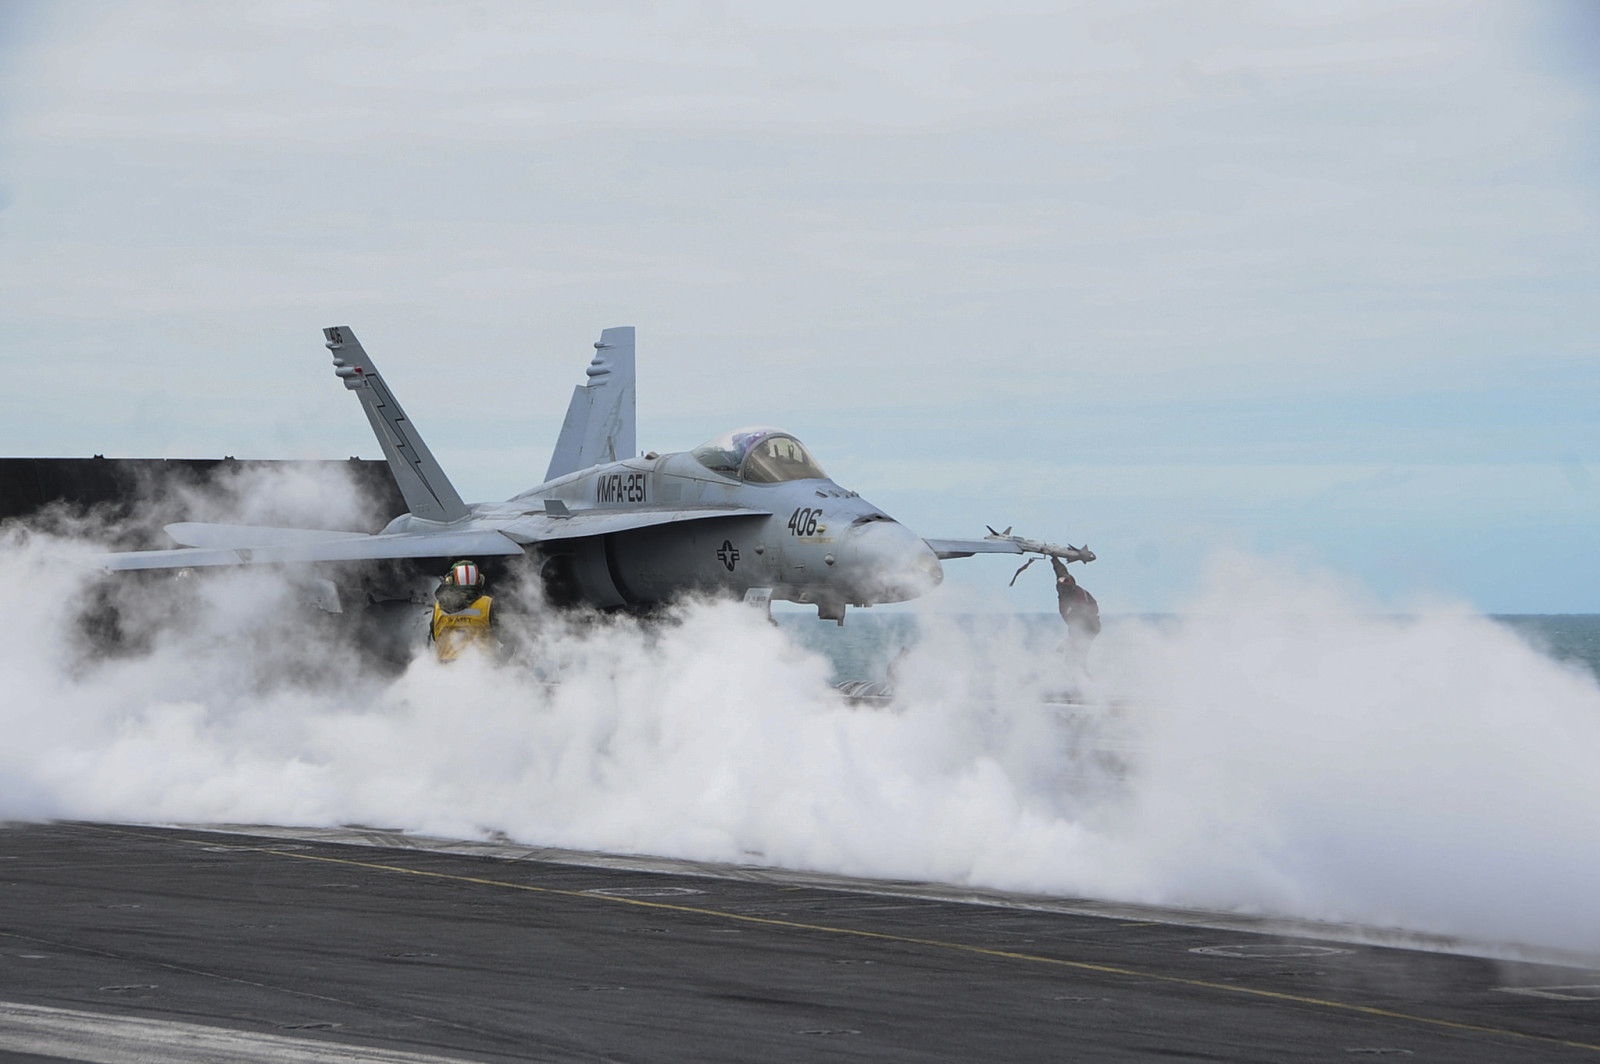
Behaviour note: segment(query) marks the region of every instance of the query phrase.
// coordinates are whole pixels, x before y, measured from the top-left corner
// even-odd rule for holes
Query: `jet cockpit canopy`
[[[730,431],[694,449],[692,455],[709,469],[722,475],[737,478],[750,483],[777,483],[796,480],[825,478],[826,474],[797,438],[780,430],[768,427],[753,427]]]

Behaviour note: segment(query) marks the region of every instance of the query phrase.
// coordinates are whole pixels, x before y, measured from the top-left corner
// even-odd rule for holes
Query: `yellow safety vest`
[[[436,602],[434,607],[431,632],[438,660],[444,662],[455,660],[470,646],[491,637],[492,627],[491,611],[492,597],[484,594],[465,609],[449,614]]]

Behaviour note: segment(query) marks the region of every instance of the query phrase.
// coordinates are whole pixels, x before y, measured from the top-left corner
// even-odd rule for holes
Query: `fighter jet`
[[[217,566],[402,562],[436,573],[456,557],[534,566],[548,599],[557,605],[645,609],[695,592],[731,596],[768,608],[774,599],[815,605],[819,617],[843,624],[847,607],[906,601],[934,589],[942,580],[941,560],[981,553],[1042,553],[1086,563],[1095,557],[1086,548],[1058,547],[996,533],[982,539],[924,539],[860,496],[833,481],[797,437],[771,427],[752,427],[727,432],[687,452],[639,454],[636,448],[635,328],[604,329],[582,385],[575,387],[544,482],[501,503],[464,503],[349,326],[324,329],[336,375],[361,403],[409,510],[375,534],[225,524],[177,523],[165,527],[180,549],[125,552],[102,557],[108,570],[191,569]]]

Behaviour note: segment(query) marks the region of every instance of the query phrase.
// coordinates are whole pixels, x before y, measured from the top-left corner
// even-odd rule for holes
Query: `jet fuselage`
[[[605,608],[654,605],[691,592],[741,597],[751,590],[770,589],[774,599],[818,605],[820,617],[841,618],[845,607],[903,601],[928,592],[943,580],[939,559],[923,540],[874,505],[825,476],[757,484],[709,468],[688,451],[608,462],[550,481],[502,503],[474,504],[468,519],[475,528],[491,528],[528,547],[539,558],[540,575],[554,601]],[[686,509],[700,518],[552,542],[547,533],[553,517]],[[416,518],[400,517],[385,532],[412,531]],[[728,507],[728,517],[703,517],[706,508]]]

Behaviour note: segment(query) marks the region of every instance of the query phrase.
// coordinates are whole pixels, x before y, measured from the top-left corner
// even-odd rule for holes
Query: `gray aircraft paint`
[[[420,518],[436,521],[456,521],[466,516],[467,508],[352,332],[346,326],[324,329],[328,347],[333,354],[336,374],[348,389],[356,393],[375,433],[410,512]]]
[[[545,477],[546,482],[585,468],[637,454],[636,438],[635,329],[629,326],[605,329],[595,345],[596,353],[586,372],[589,381],[575,389]]]
[[[817,605],[819,616],[843,621],[845,607],[911,600],[942,580],[941,558],[983,553],[1023,553],[1040,545],[998,534],[985,539],[925,541],[865,499],[824,476],[795,438],[774,429],[738,430],[712,442],[731,449],[710,452],[749,460],[715,469],[691,452],[635,457],[634,328],[606,329],[587,372],[588,382],[575,388],[545,482],[502,503],[464,504],[351,329],[338,325],[323,330],[338,376],[360,401],[410,510],[374,535],[193,523],[166,526],[182,549],[115,553],[101,558],[106,569],[125,570],[262,564],[334,563],[464,556],[530,557],[547,583],[573,603],[602,608],[653,605],[690,592],[724,594],[760,603],[776,599]],[[806,475],[766,483],[749,464],[764,446]]]

